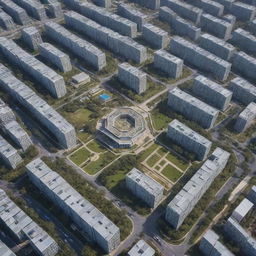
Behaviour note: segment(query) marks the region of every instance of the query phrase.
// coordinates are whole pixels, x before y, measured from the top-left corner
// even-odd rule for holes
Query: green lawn
[[[90,116],[92,112],[90,110],[86,109],[79,109],[73,113],[64,112],[63,114],[65,118],[77,128],[79,129],[83,127],[88,120],[89,122],[89,116]]]
[[[159,156],[155,154],[153,154],[147,161],[146,163],[151,167],[152,167],[160,160],[160,156]]]
[[[163,166],[166,162],[166,160],[162,160],[159,164],[161,166]]]
[[[93,175],[95,174],[111,162],[117,157],[112,153],[110,152],[105,152],[107,153],[100,154],[98,159],[95,161],[90,162],[90,163],[83,168],[84,171],[91,175]]]
[[[172,121],[172,119],[165,115],[161,113],[156,109],[154,109],[151,113],[151,117],[153,125],[156,130],[161,130],[167,128],[168,124]]]
[[[182,175],[182,173],[172,166],[170,165],[168,165],[163,169],[162,174],[172,181],[172,182],[176,182]]]
[[[113,175],[108,176],[106,183],[106,185],[105,186],[110,190],[119,184],[119,182],[120,182],[125,179],[126,172],[125,174],[125,172],[121,172]]]
[[[85,132],[78,132],[77,135],[80,140],[85,143],[87,142],[90,136],[90,134]]]
[[[160,147],[157,152],[159,155],[164,156],[167,152],[168,154],[168,150],[162,147]]]
[[[70,156],[70,160],[76,164],[77,165],[79,165],[86,161],[91,155],[91,154],[87,149],[83,147],[83,148],[80,149],[74,153]]]
[[[174,164],[182,170],[184,171],[188,168],[189,164],[189,163],[186,162],[174,155],[170,153],[166,156],[166,159],[173,163]]]
[[[106,151],[106,150],[98,141],[94,140],[92,141],[86,145],[89,149],[97,153],[100,153]]]
[[[160,146],[154,143],[141,153],[139,154],[139,158],[141,162],[145,160],[153,151],[157,149],[157,147],[158,147]]]

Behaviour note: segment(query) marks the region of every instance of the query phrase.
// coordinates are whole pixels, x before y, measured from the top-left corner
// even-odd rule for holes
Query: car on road
[[[158,236],[154,236],[153,238],[160,246],[161,244],[161,242],[159,237]]]

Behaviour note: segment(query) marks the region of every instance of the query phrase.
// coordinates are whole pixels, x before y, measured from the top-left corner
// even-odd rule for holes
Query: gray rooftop
[[[221,169],[224,168],[227,161],[230,155],[229,153],[220,148],[216,148],[212,154],[205,162],[201,167],[193,176],[184,186],[180,191],[168,205],[168,206],[178,213],[182,213],[182,212],[186,211],[190,204],[194,205],[198,202],[199,198],[199,194],[203,194],[203,193],[208,187],[204,186],[211,180],[212,181],[218,174]]]
[[[8,197],[4,191],[0,189],[0,218],[1,222],[5,224],[10,230],[13,233],[21,240],[25,240],[28,239],[33,246],[40,252],[44,252],[46,248],[50,247],[54,244],[56,245],[55,241],[41,228],[24,212]]]
[[[49,43],[41,43],[40,46],[41,47],[53,54],[59,57],[67,56],[69,56],[51,44]]]
[[[172,62],[177,64],[182,63],[183,63],[183,60],[175,56],[164,50],[161,49],[157,51],[156,50],[155,54],[160,56]]]
[[[210,147],[212,143],[212,142],[198,133],[191,129],[187,126],[176,119],[175,119],[168,125],[175,129],[179,131],[183,134],[188,137],[192,140],[196,141],[198,143],[207,147]]]
[[[243,218],[245,217],[247,213],[251,210],[254,205],[252,202],[245,198],[240,202],[240,203],[234,210],[232,216],[234,219],[235,217],[235,215],[238,214]]]
[[[103,237],[108,241],[111,240],[116,233],[119,232],[119,228],[103,214],[93,205],[83,197],[67,182],[57,173],[53,171],[39,158],[29,163],[26,167],[29,173],[34,176],[38,179],[62,201],[65,203],[66,207],[72,208],[80,217],[82,219],[96,230]]]
[[[3,256],[14,256],[17,255],[13,253],[0,239],[0,255]]]
[[[17,154],[17,150],[10,144],[0,135],[0,155],[4,155],[7,159],[8,158],[12,156]]]
[[[133,168],[127,175],[127,176],[140,186],[144,188],[149,194],[154,195],[159,195],[159,191],[163,191],[164,189],[164,187],[152,178],[135,168]]]
[[[33,26],[29,26],[31,27],[26,27],[22,29],[22,32],[24,32],[29,35],[31,36],[32,35],[40,33],[39,32],[37,28]]]
[[[226,68],[228,68],[232,65],[230,63],[222,59],[198,46],[198,45],[183,38],[178,36],[173,36],[171,42],[177,42],[185,47],[198,53],[206,57],[212,61],[213,61],[221,65]]]
[[[196,107],[209,114],[214,116],[218,114],[219,111],[216,109],[207,104],[200,100],[189,94],[184,91],[183,91],[176,87],[176,88],[173,89],[169,91],[169,94],[175,95],[175,96],[192,105]]]
[[[255,118],[256,114],[256,103],[252,102],[239,114],[239,117],[244,119],[247,120],[251,120]]]
[[[69,123],[56,111],[45,101],[35,94],[35,92],[33,91],[26,85],[21,81],[16,78],[11,72],[9,72],[11,71],[1,64],[0,65],[0,83],[7,85],[14,91],[29,105],[37,111],[56,127],[63,132],[67,132],[74,129],[72,125]]]
[[[229,256],[234,256],[234,254],[229,251],[219,240],[219,236],[212,230],[210,228],[204,235],[202,240],[201,241],[200,248],[203,253],[206,253],[203,255],[212,255]],[[211,246],[210,251],[209,249],[209,245]],[[209,253],[211,252],[212,254]]]
[[[128,253],[128,256],[151,256],[155,255],[155,250],[151,247],[143,240],[139,240],[132,248]]]
[[[201,38],[204,38],[217,44],[222,46],[222,47],[226,48],[230,50],[235,50],[235,48],[232,44],[228,43],[222,39],[219,38],[214,36],[207,33],[205,33],[201,35]]]
[[[237,77],[233,79],[229,82],[236,85],[242,88],[243,88],[256,96],[256,87],[250,83],[246,80],[240,77]]]
[[[5,127],[10,133],[15,135],[16,139],[17,137],[18,139],[24,137],[22,136],[27,136],[27,135],[26,131],[22,128],[18,122],[14,120],[15,121],[12,121],[6,124]]]
[[[230,96],[231,94],[232,96],[232,92],[228,90],[219,84],[204,76],[200,75],[196,77],[195,80],[196,81],[200,82],[200,83],[204,84],[211,89],[226,97]]]

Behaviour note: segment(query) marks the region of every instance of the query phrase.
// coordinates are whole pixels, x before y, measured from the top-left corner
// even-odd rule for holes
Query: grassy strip
[[[81,164],[87,160],[91,155],[91,153],[84,147],[80,149],[74,153],[70,156],[70,160],[75,163],[75,164],[79,166]]]
[[[146,163],[151,167],[152,167],[160,160],[160,156],[159,156],[155,154],[151,155],[151,156],[147,161]]]
[[[174,164],[179,168],[184,171],[188,168],[189,164],[190,163],[188,163],[176,156],[170,153],[166,156],[166,159]]]
[[[182,173],[174,167],[172,165],[168,165],[163,169],[162,174],[165,176],[173,182],[175,183],[182,175]]]
[[[140,162],[144,161],[147,157],[159,147],[159,145],[158,145],[154,143],[155,144],[153,144],[146,149],[147,150],[141,151],[143,152],[139,154],[139,160]]]
[[[116,157],[116,155],[115,155],[109,151],[105,152],[107,153],[100,154],[98,159],[96,161],[92,161],[87,165],[83,168],[84,171],[91,175],[93,175],[100,171],[100,170],[113,161]]]
[[[97,153],[100,153],[106,151],[106,150],[98,141],[94,140],[92,141],[86,145],[89,149]]]

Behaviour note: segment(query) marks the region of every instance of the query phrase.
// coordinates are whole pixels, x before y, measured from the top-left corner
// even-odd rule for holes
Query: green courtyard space
[[[90,115],[93,113],[89,110],[84,108],[80,108],[82,109],[79,109],[74,112],[64,112],[63,110],[62,114],[66,119],[78,129],[81,129],[90,118]]]
[[[161,173],[173,182],[175,183],[183,174],[178,170],[174,167],[172,165],[168,164],[162,171],[163,172]]]
[[[86,161],[88,160],[88,158],[92,156],[91,152],[90,152],[84,147],[81,148],[75,152],[70,156],[70,160],[75,163],[75,164],[79,166],[80,165]]]
[[[146,163],[151,167],[153,167],[161,158],[159,155],[155,154],[151,155],[151,156],[147,161]]]
[[[167,129],[168,125],[172,120],[171,118],[167,116],[160,112],[159,111],[158,109],[155,109],[151,111],[151,117],[154,129],[158,130]]]
[[[91,175],[94,175],[113,161],[116,157],[116,155],[108,151],[107,152],[99,154],[95,159],[91,159],[91,163],[90,161],[87,165],[83,166],[83,170],[87,173]]]
[[[186,162],[180,158],[171,153],[170,153],[166,156],[167,160],[168,160],[173,163],[182,170],[184,171],[189,167],[189,163],[187,162]]]
[[[139,154],[139,159],[140,161],[144,161],[147,157],[159,147],[157,144],[154,143],[148,147],[143,151],[141,151],[143,152]]]
[[[181,157],[170,151],[166,148],[160,145],[154,143],[140,153],[138,157],[140,164],[159,177],[160,181],[164,177],[169,180],[171,184],[175,183],[186,171],[190,165],[189,161],[186,161]],[[165,183],[167,181],[165,178]]]
[[[100,153],[106,151],[106,150],[98,141],[94,140],[90,141],[86,146],[87,148],[97,153]]]
[[[88,142],[89,138],[90,140],[91,134],[81,131],[82,132],[77,132],[77,135],[80,140],[84,143]]]

